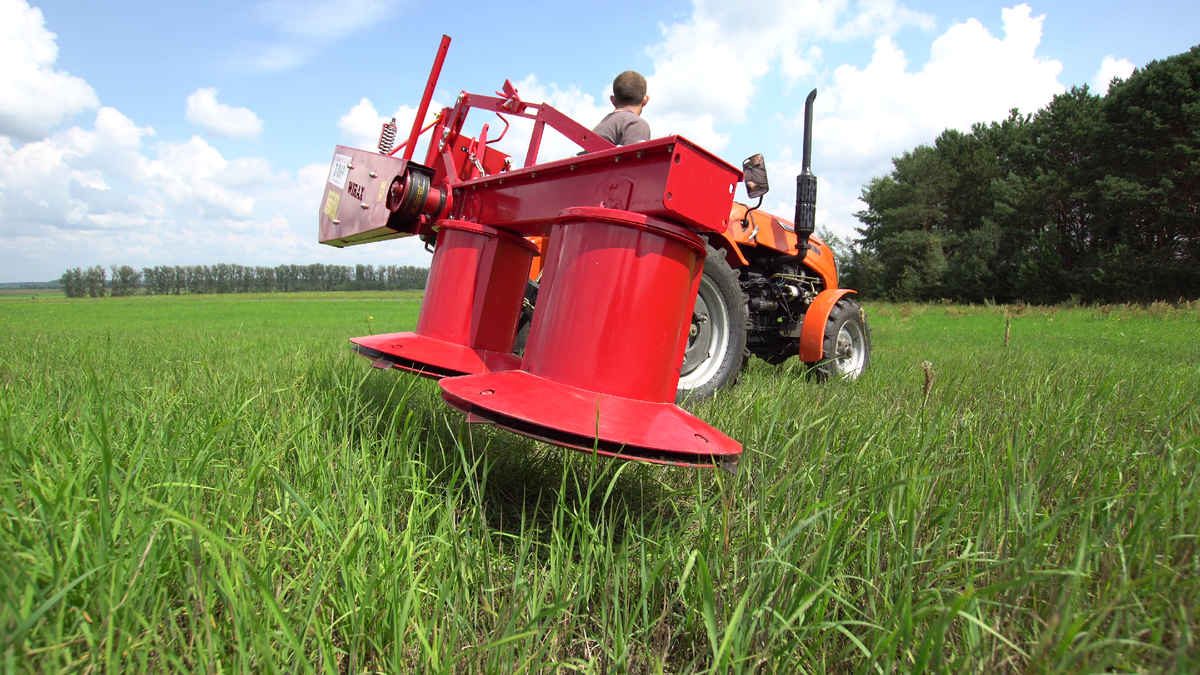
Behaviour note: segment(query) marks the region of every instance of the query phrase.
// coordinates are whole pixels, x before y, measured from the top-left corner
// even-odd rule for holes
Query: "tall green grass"
[[[412,328],[419,303],[410,296],[362,295],[0,302],[0,652],[6,672],[799,672],[803,673],[1193,671],[1200,667],[1199,588],[1200,307],[1061,309],[868,305],[875,343],[872,367],[858,382],[817,385],[794,364],[776,368],[754,360],[738,387],[692,409],[746,445],[738,474],[606,461],[466,423],[441,403],[436,383],[369,367],[347,349],[347,336]],[[935,376],[926,396],[924,361]]]

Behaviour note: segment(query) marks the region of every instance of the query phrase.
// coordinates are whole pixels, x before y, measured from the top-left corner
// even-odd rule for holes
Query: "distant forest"
[[[291,292],[302,291],[403,290],[425,289],[429,270],[425,268],[389,265],[363,265],[347,266],[316,264],[305,265],[249,266],[222,263],[214,265],[172,266],[159,266],[137,270],[129,266],[97,266],[67,269],[59,280],[59,285],[68,297],[86,297],[125,296],[145,293],[158,295]]]
[[[1193,299],[1200,297],[1200,48],[1149,64],[1123,81],[1115,79],[1106,97],[1095,96],[1084,85],[1054,97],[1046,108],[1025,116],[1014,109],[1004,122],[975,125],[969,134],[947,129],[934,141],[893,159],[894,170],[864,185],[861,238],[840,250],[842,282],[872,299],[1028,302],[1045,304],[1065,301],[1106,302]]]

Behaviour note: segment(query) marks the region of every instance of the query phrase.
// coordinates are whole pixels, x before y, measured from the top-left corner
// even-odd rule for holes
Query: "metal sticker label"
[[[381,182],[379,191],[378,196],[376,201],[381,202],[383,201],[386,190],[388,183],[385,181]]]
[[[340,200],[340,195],[331,190],[327,193],[327,197],[323,212],[329,219],[333,220],[336,216],[337,211]]]
[[[345,155],[335,154],[328,181],[330,184],[334,185],[340,189],[344,189],[346,184],[352,159]]]

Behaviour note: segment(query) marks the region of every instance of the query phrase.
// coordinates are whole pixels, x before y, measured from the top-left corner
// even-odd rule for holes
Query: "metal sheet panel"
[[[411,231],[400,231],[387,225],[393,214],[386,207],[388,188],[393,180],[403,174],[408,164],[405,160],[345,146],[336,146],[319,208],[319,242],[339,248],[412,235]]]

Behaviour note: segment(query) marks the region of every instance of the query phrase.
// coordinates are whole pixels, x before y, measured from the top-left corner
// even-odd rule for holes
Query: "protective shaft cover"
[[[393,181],[404,175],[410,164],[406,160],[344,146],[336,146],[319,209],[319,242],[339,248],[407,236],[416,233],[401,224],[387,206],[387,191]]]

